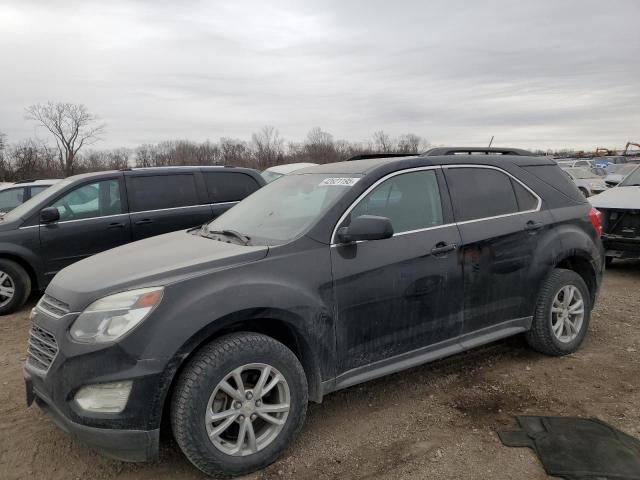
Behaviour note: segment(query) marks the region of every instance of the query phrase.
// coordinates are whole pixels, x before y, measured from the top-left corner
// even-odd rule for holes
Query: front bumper
[[[101,453],[112,458],[119,460],[133,462],[152,461],[158,459],[159,443],[159,429],[147,430],[114,429],[91,427],[74,422],[62,414],[47,395],[40,391],[35,385],[34,379],[26,369],[24,373],[25,381],[27,402],[28,406],[35,402],[52,420],[60,428]]]
[[[143,346],[148,344],[148,336],[140,340],[130,337],[127,342],[108,345],[84,345],[73,342],[68,335],[68,328],[77,314],[69,314],[56,318],[36,308],[32,317],[34,328],[44,329],[49,334],[48,341],[58,347],[47,369],[32,361],[33,356],[30,351],[24,370],[28,405],[35,403],[50,416],[59,427],[106,455],[123,461],[145,461],[157,459],[159,431],[165,396],[170,380],[167,360],[146,358]],[[124,411],[117,413],[100,413],[83,410],[74,400],[76,394],[82,386],[131,380],[132,388]]]

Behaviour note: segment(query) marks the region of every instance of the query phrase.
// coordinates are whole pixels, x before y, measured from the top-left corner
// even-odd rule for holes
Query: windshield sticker
[[[358,177],[334,177],[330,178],[325,178],[318,186],[348,186],[350,187],[357,183],[360,178]]]

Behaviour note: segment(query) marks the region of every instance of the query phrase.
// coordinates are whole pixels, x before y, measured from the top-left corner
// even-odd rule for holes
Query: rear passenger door
[[[211,210],[205,199],[200,197],[197,184],[196,172],[142,174],[135,172],[125,172],[127,194],[130,207],[133,236],[134,241],[161,234],[188,228],[203,224],[211,218]]]
[[[464,284],[464,319],[463,334],[484,329],[490,329],[503,322],[529,316],[533,313],[525,311],[531,288],[530,275],[538,234],[551,225],[551,218],[547,210],[541,210],[541,199],[532,191],[501,169],[493,167],[456,165],[443,167],[450,192],[456,221],[461,235]]]
[[[261,187],[254,178],[247,174],[240,172],[218,171],[220,172],[204,171],[203,174],[208,196],[208,200],[211,205],[212,214],[212,218],[215,218],[252,193]]]

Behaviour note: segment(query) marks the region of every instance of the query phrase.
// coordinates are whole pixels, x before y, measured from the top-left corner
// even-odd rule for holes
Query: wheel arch
[[[22,267],[27,273],[29,275],[32,287],[32,290],[36,290],[40,288],[40,283],[34,267],[25,257],[12,252],[0,251],[0,258],[12,261]]]
[[[597,271],[593,264],[593,260],[588,257],[585,253],[574,252],[562,258],[556,263],[554,268],[561,268],[574,271],[575,272],[582,277],[589,290],[591,303],[592,307],[596,298],[599,285]]]
[[[168,425],[171,398],[177,381],[188,360],[203,347],[210,342],[227,334],[239,332],[260,333],[273,338],[288,347],[300,361],[307,379],[309,399],[320,404],[323,396],[322,383],[318,355],[310,340],[295,325],[301,325],[301,319],[296,315],[284,310],[269,308],[253,308],[236,312],[217,319],[194,334],[179,350],[170,361],[161,384],[162,392],[156,416],[150,421],[163,429]]]

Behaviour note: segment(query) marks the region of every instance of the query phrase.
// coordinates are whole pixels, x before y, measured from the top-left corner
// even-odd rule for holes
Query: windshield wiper
[[[224,230],[205,230],[206,234],[219,235],[223,235],[233,237],[241,241],[243,245],[250,245],[250,237],[246,236],[236,230],[226,229]]]

